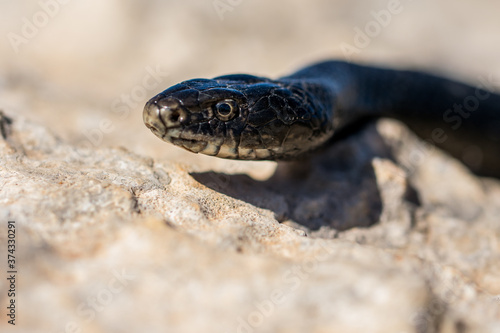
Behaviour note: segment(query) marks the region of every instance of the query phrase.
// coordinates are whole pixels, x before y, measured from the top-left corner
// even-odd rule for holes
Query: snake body
[[[240,74],[220,76],[212,79],[192,79],[172,86],[149,100],[145,106],[143,116],[146,126],[160,138],[190,151],[225,158],[249,160],[294,160],[327,145],[340,133],[346,133],[357,124],[373,117],[391,117],[402,121],[424,138],[448,150],[453,155],[459,157],[472,148],[479,153],[480,163],[475,166],[478,172],[487,175],[499,175],[500,168],[500,95],[493,93],[489,87],[475,87],[448,79],[421,72],[372,67],[339,61],[326,61],[306,67],[291,75],[276,79]]]

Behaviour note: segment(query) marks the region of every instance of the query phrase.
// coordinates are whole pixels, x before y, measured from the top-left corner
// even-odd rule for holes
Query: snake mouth
[[[188,139],[181,139],[183,138],[169,136],[167,140],[177,146],[181,147],[191,152],[197,153],[201,152],[208,147],[208,143],[209,142],[196,140]]]
[[[201,139],[188,139],[170,135],[166,135],[164,140],[194,153],[200,153],[205,155],[214,156],[221,158],[234,159],[236,158],[244,160],[268,160],[274,155],[274,151],[272,149],[262,148],[244,148],[240,146],[236,147],[222,143],[215,143],[212,141],[205,141]]]
[[[173,133],[167,133],[163,138],[163,140],[194,153],[200,153],[205,155],[221,157],[222,158],[237,158],[239,153],[238,149],[229,146],[221,141],[215,142],[211,140],[200,138],[196,139],[181,137],[186,134],[179,129],[179,131],[173,131]]]

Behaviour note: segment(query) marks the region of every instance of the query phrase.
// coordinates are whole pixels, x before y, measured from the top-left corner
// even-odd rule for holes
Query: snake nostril
[[[169,119],[170,121],[175,123],[179,121],[180,117],[180,115],[179,111],[175,110],[173,110],[170,114]]]

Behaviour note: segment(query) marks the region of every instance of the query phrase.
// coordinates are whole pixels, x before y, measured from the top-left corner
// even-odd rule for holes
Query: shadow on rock
[[[191,174],[195,179],[211,189],[262,208],[272,210],[279,221],[292,220],[312,231],[325,228],[334,229],[340,231],[355,227],[367,227],[379,221],[382,210],[382,201],[377,184],[376,176],[371,162],[374,157],[390,158],[389,150],[373,126],[369,126],[366,130],[339,142],[307,160],[296,162],[280,163],[274,175],[266,181],[258,181],[246,175],[230,175],[212,172]]]

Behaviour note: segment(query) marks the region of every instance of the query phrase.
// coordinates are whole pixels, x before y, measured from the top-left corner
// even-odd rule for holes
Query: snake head
[[[308,91],[300,85],[243,74],[236,74],[217,77],[213,79],[195,79],[182,82],[167,89],[149,100],[145,106],[143,116],[145,124],[157,137],[193,152],[225,158],[260,160],[274,160],[291,159],[323,143],[330,135],[330,122],[323,106],[318,106]]]

